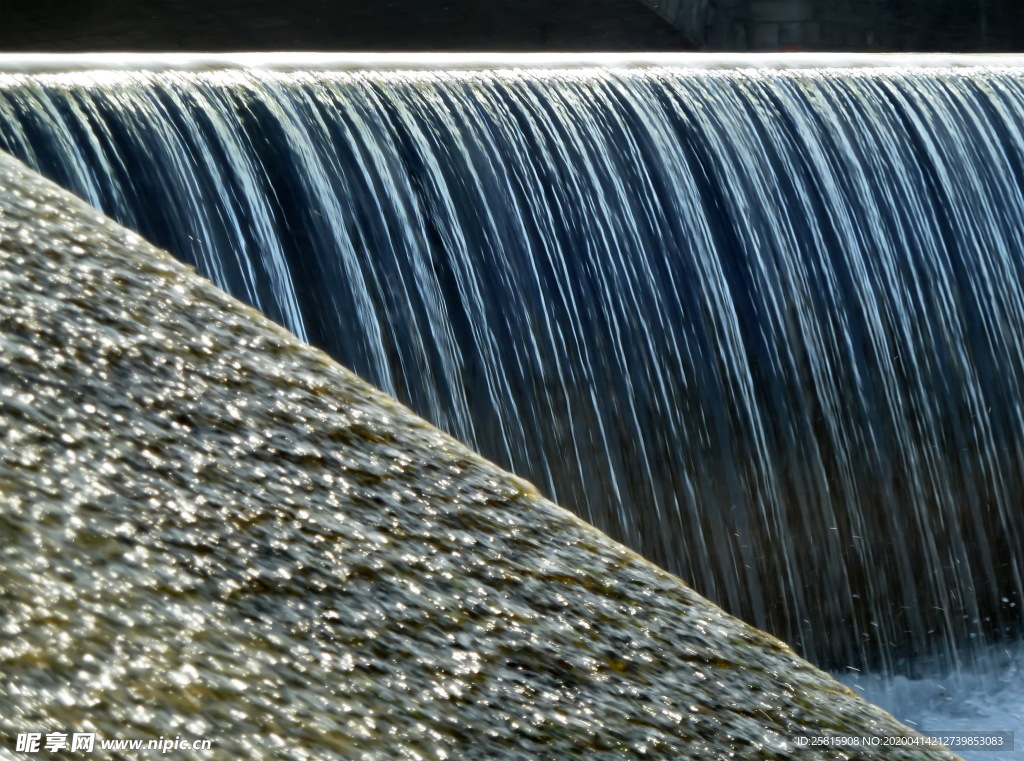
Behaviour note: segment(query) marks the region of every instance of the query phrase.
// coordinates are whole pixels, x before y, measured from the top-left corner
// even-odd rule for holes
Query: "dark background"
[[[544,51],[817,50],[858,51],[1024,51],[1024,0],[164,0],[0,0],[0,52],[158,51],[451,51],[455,50]],[[801,5],[811,15],[778,18]],[[764,19],[782,21],[765,36]]]
[[[688,3],[712,2],[701,43],[703,47],[716,50],[793,50],[888,52],[1000,52],[1024,51],[1024,0],[684,0]],[[652,4],[677,3],[681,0],[646,0]]]
[[[295,51],[608,50],[683,50],[694,47],[678,30],[639,0],[167,0],[159,3],[133,0],[0,0],[0,50],[9,52],[136,51],[242,51],[265,50]]]
[[[1024,0],[886,0],[889,30],[880,29],[879,42],[896,49],[954,51],[1003,51],[1007,52],[1024,50]]]

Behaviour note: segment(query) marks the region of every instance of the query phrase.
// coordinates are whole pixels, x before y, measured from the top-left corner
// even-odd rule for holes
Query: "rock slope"
[[[94,733],[96,758],[137,758],[146,753],[101,749],[100,741],[178,738],[166,757],[225,759],[786,759],[951,759],[950,752],[920,745],[912,733],[793,654],[785,645],[727,615],[681,583],[564,511],[211,284],[12,159],[0,156],[0,644],[0,757],[13,753],[17,733]],[[212,741],[209,750],[183,749],[201,738]],[[800,745],[832,735],[827,745]]]

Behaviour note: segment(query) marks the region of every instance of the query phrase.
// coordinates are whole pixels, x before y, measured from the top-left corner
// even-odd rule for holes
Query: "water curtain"
[[[1020,625],[1024,528],[1024,349],[1024,67],[887,66],[822,68],[562,67],[388,70],[174,69],[0,73],[0,146],[184,260],[487,456],[537,483],[545,493],[683,578],[735,614],[778,634],[823,664],[885,663],[930,653],[953,659],[967,644],[1014,634]]]

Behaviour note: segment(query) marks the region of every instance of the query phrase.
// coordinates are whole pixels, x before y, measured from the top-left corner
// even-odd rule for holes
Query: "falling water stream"
[[[953,669],[1017,636],[1021,630],[1024,470],[1024,62],[1014,58],[861,58],[841,59],[682,57],[647,60],[316,59],[239,67],[229,60],[3,59],[0,74],[0,146],[163,247],[501,465],[535,482],[545,493],[684,579],[731,612],[784,638],[813,660],[833,668],[877,668],[912,680],[925,662]]]

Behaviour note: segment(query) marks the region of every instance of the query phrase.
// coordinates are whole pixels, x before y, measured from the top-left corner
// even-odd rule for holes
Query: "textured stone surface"
[[[415,417],[410,412],[114,223],[4,156],[0,161],[0,631],[0,757],[10,753],[15,732],[97,732],[100,739],[209,738],[212,750],[168,752],[167,758],[266,759],[454,759],[791,758],[799,736],[913,737],[909,731],[800,659],[783,644],[731,618],[684,586]],[[800,758],[953,759],[941,749],[846,746],[800,750]],[[124,757],[98,747],[92,758]]]

